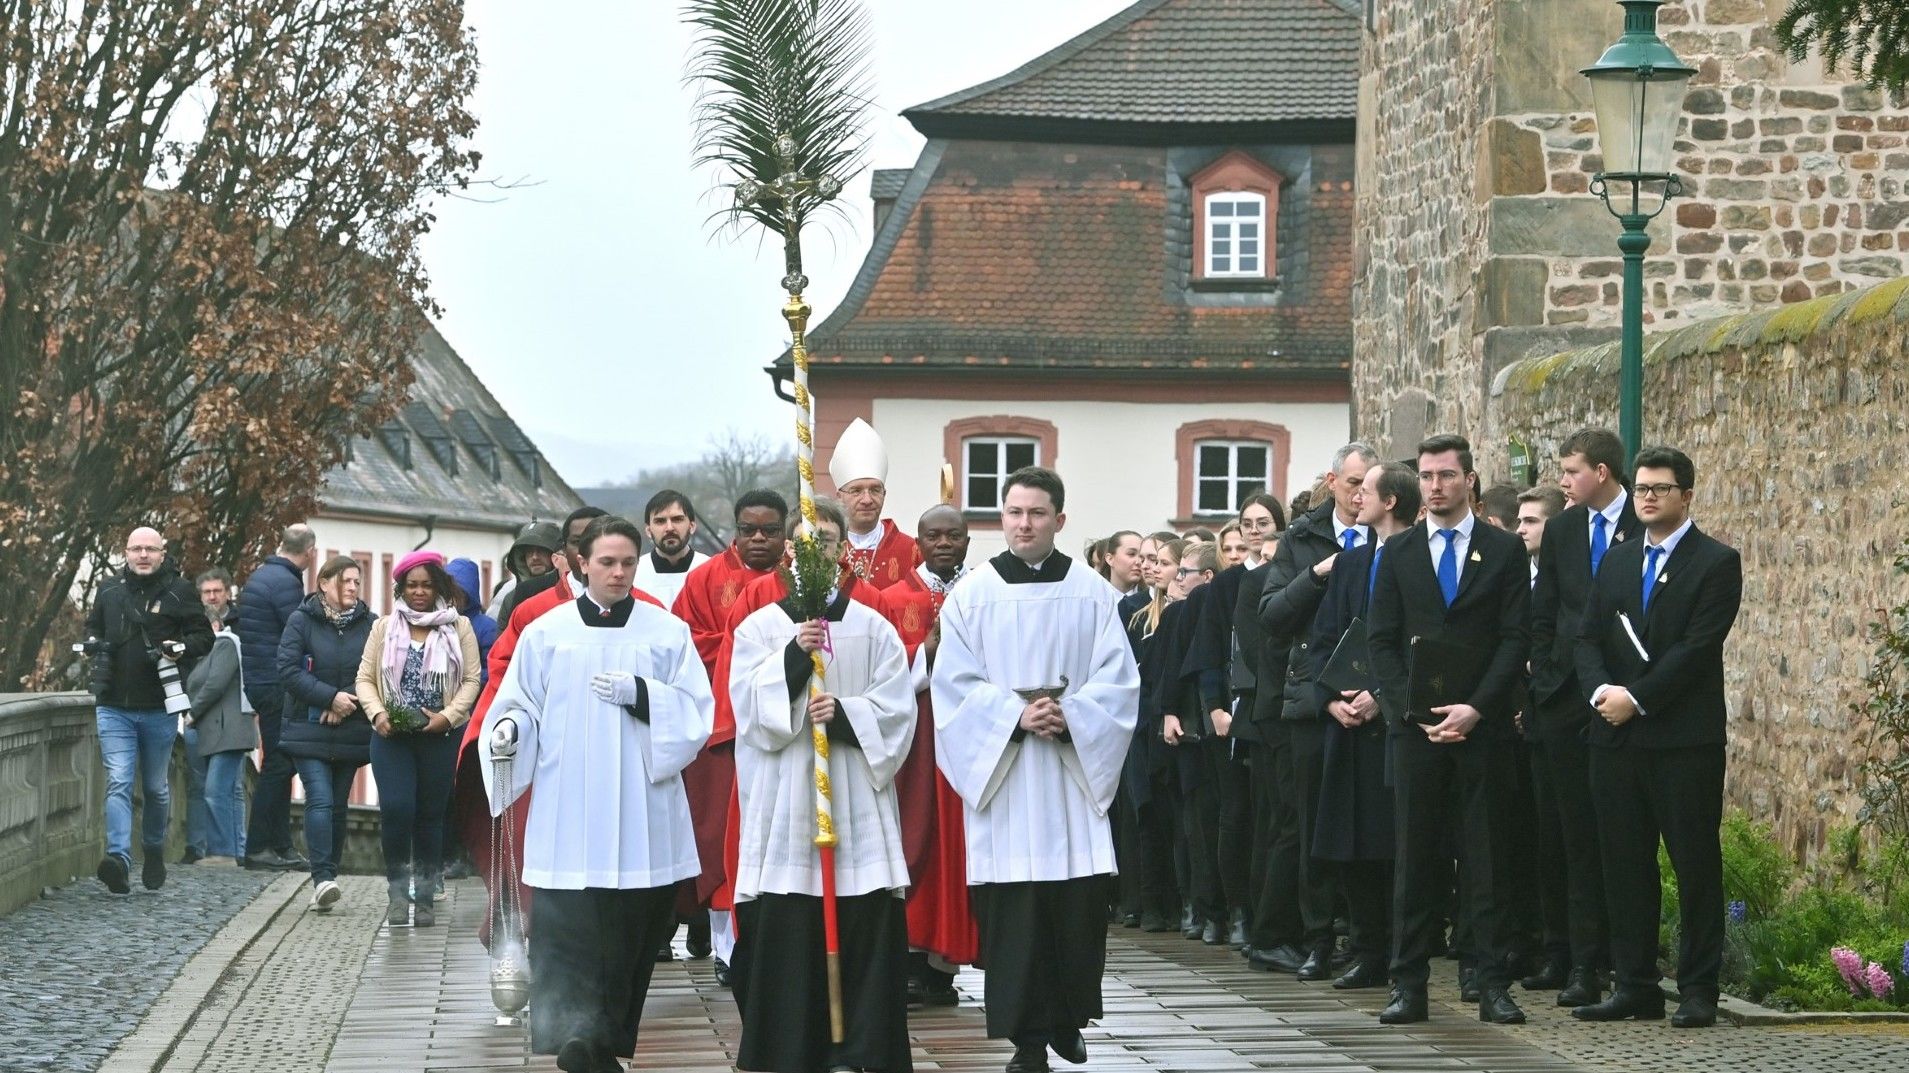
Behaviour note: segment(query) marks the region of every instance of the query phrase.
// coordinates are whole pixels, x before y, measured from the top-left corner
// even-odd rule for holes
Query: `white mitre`
[[[888,470],[888,455],[882,438],[866,421],[856,417],[838,438],[830,459],[829,473],[837,491],[853,481],[872,478],[885,484]]]

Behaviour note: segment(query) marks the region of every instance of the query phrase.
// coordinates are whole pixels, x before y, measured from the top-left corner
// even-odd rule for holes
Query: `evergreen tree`
[[[1775,28],[1780,43],[1794,60],[1802,60],[1812,47],[1822,54],[1827,68],[1849,70],[1872,85],[1898,91],[1909,85],[1909,0],[1793,0]]]

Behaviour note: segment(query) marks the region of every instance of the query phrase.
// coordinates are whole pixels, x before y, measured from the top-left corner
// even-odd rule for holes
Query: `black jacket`
[[[1537,740],[1553,740],[1578,734],[1595,712],[1582,704],[1575,673],[1578,631],[1593,582],[1590,566],[1589,508],[1578,504],[1546,522],[1542,537],[1537,579],[1531,594],[1531,694],[1534,702],[1526,714],[1527,734]],[[1642,534],[1631,499],[1627,497],[1605,555]]]
[[[277,714],[280,696],[279,681],[275,659],[281,637],[294,611],[305,597],[304,575],[289,559],[274,555],[263,561],[246,580],[239,596],[236,631],[241,642],[245,690],[255,709],[266,715]]]
[[[164,697],[153,652],[164,641],[182,641],[186,651],[178,661],[182,687],[194,664],[210,651],[215,637],[194,587],[168,557],[151,575],[139,576],[128,568],[104,584],[86,620],[87,636],[106,642],[106,650],[93,655],[91,688],[98,704],[113,707],[148,710],[164,708]]]
[[[1525,703],[1524,666],[1529,649],[1527,620],[1530,580],[1528,553],[1519,537],[1475,518],[1455,601],[1447,608],[1433,568],[1427,523],[1421,522],[1387,540],[1377,573],[1368,620],[1374,670],[1381,683],[1380,704],[1394,734],[1420,732],[1407,721],[1411,640],[1420,636],[1436,637],[1493,653],[1484,673],[1467,700],[1482,716],[1471,737],[1514,735],[1513,716]]]
[[[324,614],[320,596],[315,594],[305,599],[294,611],[275,650],[276,674],[287,699],[282,712],[287,720],[317,721],[338,692],[355,693],[355,684],[367,640],[375,617],[362,602],[355,605],[339,626],[334,626]]]
[[[1333,516],[1337,504],[1331,499],[1304,515],[1282,535],[1277,552],[1271,562],[1258,605],[1260,621],[1266,631],[1270,651],[1284,655],[1264,665],[1279,668],[1274,680],[1284,682],[1280,717],[1291,720],[1316,719],[1319,714],[1311,684],[1313,620],[1329,581],[1314,574],[1313,567],[1343,550],[1336,537]],[[1262,695],[1272,687],[1264,674],[1259,684]]]
[[[1693,525],[1678,542],[1667,562],[1661,563],[1648,614],[1642,609],[1642,573],[1646,540],[1632,538],[1611,549],[1603,560],[1580,627],[1577,651],[1577,681],[1587,702],[1601,684],[1627,686],[1642,712],[1617,729],[1598,716],[1590,720],[1589,741],[1594,746],[1626,745],[1638,748],[1668,748],[1722,744],[1727,739],[1722,649],[1741,607],[1742,564],[1738,551],[1702,533]],[[1629,618],[1651,660],[1641,661],[1616,617],[1621,611]]]

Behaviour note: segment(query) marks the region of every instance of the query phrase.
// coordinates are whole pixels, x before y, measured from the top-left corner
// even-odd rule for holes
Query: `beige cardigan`
[[[372,625],[357,674],[356,697],[369,719],[375,724],[377,718],[386,713],[385,684],[381,664],[388,628],[393,622],[402,622],[395,615],[379,617]],[[454,728],[462,726],[469,718],[480,691],[481,663],[475,634],[466,617],[460,616],[454,621],[461,651],[461,676],[454,694],[447,699],[442,712]]]

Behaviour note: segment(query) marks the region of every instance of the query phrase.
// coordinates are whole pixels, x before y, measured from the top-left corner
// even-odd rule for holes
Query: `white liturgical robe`
[[[662,571],[657,569],[655,553],[644,554],[640,559],[635,576],[635,587],[659,601],[666,608],[672,607],[684,587],[690,571],[708,560],[709,556],[692,550],[688,554],[688,561],[681,570]]]
[[[952,589],[941,611],[941,638],[931,679],[938,766],[964,804],[969,883],[1057,881],[1117,871],[1108,814],[1137,719],[1140,678],[1116,610],[1118,594],[1097,575],[1056,551],[1037,570],[1004,552]],[[1066,740],[1016,734],[1025,703],[1016,690],[1064,687],[1059,701],[1067,727]]]
[[[548,889],[654,888],[696,876],[701,870],[681,771],[697,756],[713,727],[713,701],[704,667],[685,624],[657,606],[628,598],[607,616],[585,598],[537,618],[521,635],[507,674],[484,720],[482,770],[493,816],[533,787],[525,836],[523,882]],[[511,786],[497,786],[488,753],[491,732],[505,717],[517,721],[519,742]],[[634,674],[643,684],[637,710],[646,712],[647,722],[628,708],[599,699],[591,689],[592,677],[605,671]]]
[[[877,612],[843,595],[829,611],[829,643],[824,650],[824,691],[838,698],[855,743],[831,737],[829,761],[838,894],[848,897],[884,890],[903,892],[910,885],[893,782],[911,748],[918,713],[903,644],[894,628]],[[814,795],[814,760],[806,684],[791,699],[785,653],[798,628],[778,603],[751,613],[736,627],[729,685],[737,726],[736,769],[741,818],[735,898],[741,902],[766,894],[822,895]]]

